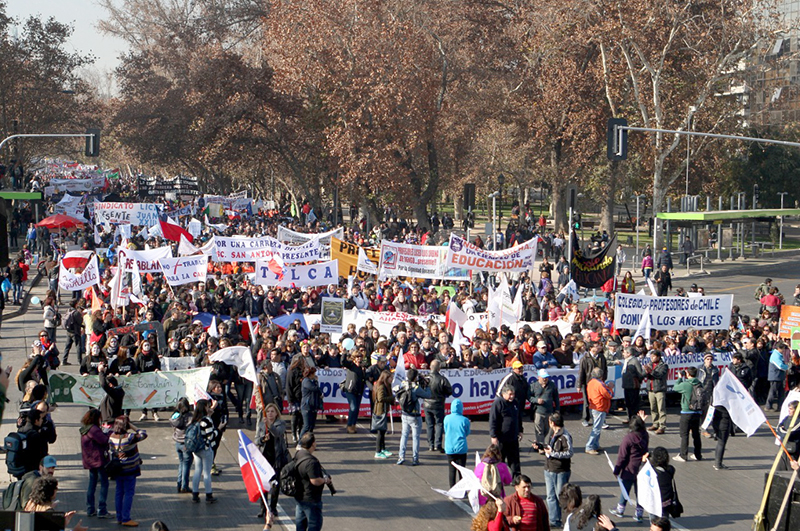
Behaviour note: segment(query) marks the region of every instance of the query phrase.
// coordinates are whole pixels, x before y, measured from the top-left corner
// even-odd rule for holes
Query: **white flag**
[[[393,376],[393,380],[391,386],[393,390],[398,389],[407,379],[406,371],[403,358],[402,356],[398,356],[397,365]]]
[[[377,265],[370,261],[365,252],[363,248],[359,246],[358,249],[358,255],[357,270],[368,274],[377,275],[378,271]]]
[[[661,495],[656,472],[648,460],[642,466],[637,476],[637,501],[649,514],[662,517],[662,504]]]
[[[766,417],[742,383],[731,372],[726,370],[722,374],[714,389],[713,398],[713,406],[721,406],[726,408],[734,424],[744,431],[749,437],[766,421]]]
[[[257,375],[251,353],[249,347],[241,346],[236,346],[232,347],[227,347],[217,351],[208,358],[213,362],[222,362],[227,365],[236,366],[241,377],[257,384]]]
[[[447,329],[451,334],[455,335],[455,330],[458,328],[463,326],[469,319],[468,315],[456,305],[455,299],[451,299],[446,312],[445,320]]]
[[[576,301],[580,298],[577,290],[577,286],[574,280],[571,280],[560,290],[559,295],[563,295],[567,298],[572,299],[570,300]]]
[[[651,292],[652,297],[653,296],[657,296],[657,290],[652,278],[648,278],[647,277],[646,282]]]
[[[219,336],[216,319],[216,315],[213,315],[211,323],[208,329],[208,333],[210,337],[218,338]]]
[[[480,508],[478,495],[482,489],[481,482],[472,470],[461,466],[451,461],[451,465],[455,467],[461,474],[461,480],[455,484],[452,488],[447,491],[432,488],[434,491],[454,499],[461,499],[467,494],[473,510],[476,515]]]
[[[178,256],[190,256],[200,252],[200,249],[187,240],[184,234],[181,234],[179,243],[178,252]]]
[[[649,342],[651,334],[650,310],[648,306],[642,314],[640,322],[632,339],[632,342],[636,340],[637,337],[642,337]]]

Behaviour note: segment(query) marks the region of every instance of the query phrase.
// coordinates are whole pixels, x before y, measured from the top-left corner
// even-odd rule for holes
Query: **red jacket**
[[[412,364],[418,369],[422,368],[422,365],[426,363],[424,353],[420,350],[416,356],[415,356],[409,351],[405,353],[403,357],[404,363],[406,369],[410,369]]]
[[[504,514],[511,529],[519,529],[519,524],[514,523],[514,516],[522,516],[522,507],[516,492],[504,499],[505,507]],[[536,505],[537,511],[537,523],[536,527],[537,531],[550,531],[548,511],[544,501],[536,495],[530,494],[530,500]]]

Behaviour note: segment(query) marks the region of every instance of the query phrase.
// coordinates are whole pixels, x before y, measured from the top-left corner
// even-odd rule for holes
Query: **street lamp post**
[[[779,249],[782,250],[783,225],[784,217],[783,215],[780,216],[779,239]],[[784,197],[789,194],[786,192],[781,192],[777,194],[780,196],[780,208],[783,209],[784,207]]]
[[[499,190],[489,195],[492,200],[492,207],[493,211],[492,218],[492,239],[493,251],[497,251],[497,241],[496,243],[497,235],[497,229],[496,225],[497,221],[497,198],[499,194]]]
[[[744,237],[743,222],[739,221],[737,230],[738,238],[739,252],[741,257],[744,258]],[[746,200],[747,192],[738,192],[737,195],[737,210],[744,210],[746,207]]]
[[[639,262],[640,258],[639,254],[640,250],[639,234],[640,216],[640,199],[645,196],[636,194],[635,199],[636,197],[636,225],[635,229],[636,233],[636,252],[634,260],[635,264]]]
[[[690,143],[691,135],[687,135],[687,141],[686,164],[686,173],[685,194],[688,198],[689,192],[689,178],[690,156]],[[696,106],[690,106],[689,109],[688,124],[688,128],[691,130],[693,126],[693,115],[696,111]]]

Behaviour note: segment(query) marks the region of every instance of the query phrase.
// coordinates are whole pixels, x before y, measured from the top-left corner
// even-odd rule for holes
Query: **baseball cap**
[[[545,347],[548,345],[543,341],[539,341],[536,346],[539,347]]]
[[[549,378],[550,376],[546,369],[539,369],[537,373],[537,376],[540,378]]]
[[[705,358],[709,357],[713,359],[714,359],[715,356],[714,355],[712,352],[706,352],[703,357]]]
[[[57,462],[54,456],[49,455],[45,457],[44,458],[42,463],[45,468],[52,468],[57,467]]]
[[[512,364],[512,369],[517,369],[523,367],[523,365],[519,360],[515,360]]]

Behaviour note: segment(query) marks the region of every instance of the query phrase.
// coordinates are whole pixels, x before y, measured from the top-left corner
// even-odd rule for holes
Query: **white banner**
[[[95,223],[102,223],[142,225],[152,226],[158,224],[159,220],[159,215],[158,206],[153,203],[127,203],[105,202],[95,203]]]
[[[481,271],[516,272],[528,271],[533,268],[536,254],[537,242],[535,238],[515,247],[497,251],[489,251],[481,249],[455,234],[451,234],[445,263],[447,267]]]
[[[284,263],[289,264],[315,261],[319,259],[319,241],[315,239],[299,246],[292,246],[286,245],[274,238],[268,236],[255,238],[251,238],[240,236],[228,237],[216,236],[215,240],[216,250],[216,261],[223,262],[235,261],[240,262],[256,262],[260,259],[268,260],[275,254],[279,254]]]
[[[305,243],[315,238],[319,240],[322,245],[330,246],[332,236],[342,240],[344,234],[344,230],[342,227],[323,233],[302,233],[291,230],[283,226],[278,226],[277,235],[277,239],[282,242],[292,244],[300,244]]]
[[[407,322],[413,320],[420,324],[424,324],[431,320],[438,323],[444,323],[444,316],[438,315],[419,316],[402,312],[377,312],[366,310],[350,309],[352,310],[345,310],[344,321],[345,326],[351,323],[355,324],[357,330],[366,325],[367,320],[373,321],[373,326],[379,330],[381,334],[388,337],[393,327],[402,322]]]
[[[62,262],[59,266],[59,271],[58,284],[61,289],[67,291],[79,291],[99,283],[100,275],[96,254],[94,255],[81,273],[77,275],[72,273],[65,267]]]
[[[714,330],[727,329],[730,321],[733,295],[724,295],[693,297],[656,297],[644,295],[626,294],[618,293],[616,299],[614,324],[617,329],[636,330],[647,307],[650,311],[651,329],[656,330],[686,330],[692,328],[702,330]]]
[[[84,216],[85,208],[82,203],[82,196],[72,196],[66,193],[61,200],[55,205],[53,212],[56,214],[60,213],[85,222],[87,221]]]
[[[196,282],[205,282],[207,274],[208,256],[204,255],[193,256],[174,258],[163,258],[159,260],[162,273],[170,286],[176,286]]]
[[[240,210],[244,210],[250,205],[252,205],[252,199],[246,197],[246,190],[229,196],[209,195],[204,196],[206,204],[216,204],[221,206],[225,210],[232,210],[236,211]]]
[[[45,189],[45,196],[49,197],[54,194],[61,192],[90,192],[97,188],[102,189],[106,183],[105,177],[96,177],[88,179],[51,179],[48,186]]]
[[[334,260],[310,265],[299,265],[291,267],[283,267],[283,278],[269,269],[268,261],[258,260],[255,267],[255,276],[254,283],[258,285],[285,287],[301,287],[324,286],[338,283],[338,261]]]
[[[414,245],[399,243],[383,240],[381,247],[379,280],[397,276],[431,279],[464,280],[470,280],[469,271],[464,269],[447,268],[446,261],[448,246],[434,246]]]
[[[139,251],[124,249],[119,251],[120,257],[120,261],[125,272],[131,272],[135,269],[133,261],[135,260],[141,274],[161,272],[159,260],[172,257],[171,248],[167,246],[154,249]]]

